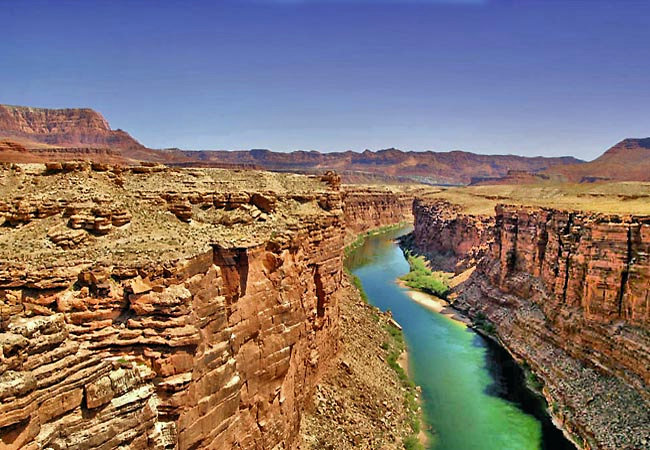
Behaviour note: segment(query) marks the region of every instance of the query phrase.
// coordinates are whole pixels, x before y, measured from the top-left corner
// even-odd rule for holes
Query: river
[[[410,370],[414,380],[422,389],[422,403],[426,425],[433,430],[429,448],[439,450],[482,450],[571,449],[575,448],[550,421],[540,400],[524,387],[524,374],[507,352],[463,325],[443,315],[431,311],[411,300],[406,291],[394,282],[397,278],[408,272],[409,266],[395,240],[399,235],[409,232],[410,227],[370,236],[346,258],[346,267],[359,277],[370,302],[383,310],[391,310],[395,320],[401,324],[408,347]]]

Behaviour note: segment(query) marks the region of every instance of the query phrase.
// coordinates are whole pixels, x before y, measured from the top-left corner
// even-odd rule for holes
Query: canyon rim
[[[650,450],[650,89],[649,3],[632,0],[573,2],[478,0],[234,0],[178,2],[29,0],[1,3],[0,78],[0,450],[570,450]]]

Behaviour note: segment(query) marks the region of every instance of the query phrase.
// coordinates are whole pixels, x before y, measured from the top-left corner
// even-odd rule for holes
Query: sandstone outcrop
[[[569,181],[576,182],[594,182],[611,180],[626,181],[650,181],[650,138],[628,138],[618,143],[609,149],[598,158],[585,164],[550,167],[544,172],[549,176],[560,176]]]
[[[264,173],[242,173],[217,170],[166,170],[143,174],[125,171],[122,185],[115,184],[110,171],[83,170],[66,173],[43,169],[39,171],[4,169],[0,185],[6,213],[15,223],[0,229],[0,448],[184,448],[290,448],[296,446],[301,414],[324,367],[338,349],[338,297],[342,274],[343,218],[340,192],[315,178]],[[52,228],[89,235],[64,249],[52,243]],[[235,227],[221,224],[220,218],[230,213],[246,215],[252,219]],[[179,216],[168,207],[172,198],[190,206],[191,216]],[[112,201],[84,209],[73,206],[106,198]],[[52,200],[36,200],[38,193],[47,192]]]
[[[464,214],[461,207],[446,201],[428,201],[417,197],[412,204],[414,218],[415,217],[413,236],[419,252],[426,254],[430,259],[434,260],[437,267],[447,271],[459,273],[476,264],[487,251],[488,247],[487,243],[491,241],[495,221],[489,217],[468,214]]]
[[[478,250],[483,254],[471,276],[457,288],[453,305],[475,318],[484,317],[494,324],[498,339],[519,359],[525,361],[544,382],[544,392],[552,406],[554,417],[582,444],[590,448],[646,448],[650,442],[650,327],[648,303],[650,272],[648,261],[650,238],[650,218],[643,216],[625,216],[518,206],[498,205],[494,217],[469,216],[447,202],[414,202],[415,225],[415,243],[428,253],[441,252],[449,258],[449,264],[462,269]]]
[[[384,188],[369,186],[357,186],[349,185],[344,188],[344,217],[347,231],[352,236],[372,229],[394,224],[413,221],[412,206],[413,200],[417,194],[426,190],[422,188]]]
[[[91,147],[118,148],[119,149],[143,147],[125,132],[121,130],[112,130],[107,122],[101,114],[89,108],[76,108],[58,109],[36,108],[20,106],[0,105],[0,136],[28,138],[45,144],[78,147],[82,144]]]

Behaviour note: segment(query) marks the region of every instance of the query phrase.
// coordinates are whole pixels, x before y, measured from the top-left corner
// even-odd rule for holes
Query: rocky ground
[[[416,392],[401,380],[398,374],[389,364],[389,355],[394,344],[394,337],[388,332],[390,317],[362,301],[357,290],[347,282],[344,282],[344,294],[341,301],[341,321],[340,328],[342,339],[341,349],[336,359],[331,362],[330,368],[316,389],[309,412],[303,416],[301,426],[302,441],[299,449],[327,450],[356,448],[367,449],[402,449],[406,438],[413,434],[411,423],[414,416],[407,399],[409,391]]]
[[[324,198],[327,186],[314,177],[253,171],[233,171],[214,169],[172,169],[161,166],[143,166],[130,168],[81,162],[43,164],[0,166],[0,274],[0,278],[8,282],[28,273],[33,275],[24,284],[36,283],[31,278],[40,279],[41,287],[64,285],[76,276],[69,267],[79,267],[89,262],[119,265],[123,267],[141,267],[179,259],[205,252],[214,243],[224,246],[241,246],[263,242],[271,236],[281,240],[283,233],[299,228],[306,216],[321,214],[321,207],[337,209]]]
[[[322,372],[339,347],[339,288],[343,274],[343,213],[337,175],[327,174],[319,178],[257,171],[178,170],[157,166],[120,167],[86,162],[64,162],[45,165],[7,165],[0,168],[0,449],[209,449],[213,450],[295,448],[301,414]]]

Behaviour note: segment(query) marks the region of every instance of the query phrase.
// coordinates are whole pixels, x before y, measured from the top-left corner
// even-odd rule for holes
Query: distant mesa
[[[548,169],[543,173],[560,175],[568,181],[577,182],[618,181],[650,181],[650,138],[631,138],[623,140],[609,149],[598,158],[590,162],[576,165],[555,166]]]
[[[100,113],[88,108],[72,109],[49,109],[18,106],[0,105],[0,131],[3,137],[10,137],[29,140],[48,145],[67,147],[105,147],[121,149],[136,149],[145,147],[122,130],[112,130],[106,120]]]
[[[311,173],[335,170],[343,175],[343,182],[373,183],[380,182],[398,183],[411,182],[448,185],[485,184],[524,184],[551,181],[591,182],[609,180],[622,181],[631,180],[650,181],[650,139],[627,139],[614,146],[597,159],[587,163],[573,157],[527,157],[512,155],[485,155],[457,150],[449,152],[411,152],[392,148],[376,151],[366,150],[361,153],[351,151],[324,153],[313,151],[276,152],[266,149],[240,150],[185,150],[174,148],[160,150],[147,148],[123,130],[113,130],[101,114],[89,108],[50,109],[19,106],[0,105],[0,162],[44,162],[82,159],[106,163],[130,165],[142,162],[152,162],[181,167],[204,167],[258,169],[285,172]]]

